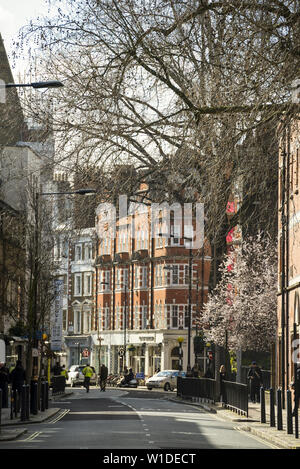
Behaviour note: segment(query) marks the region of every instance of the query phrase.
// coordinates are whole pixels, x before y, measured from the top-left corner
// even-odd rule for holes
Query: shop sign
[[[150,337],[146,336],[144,337],[139,337],[139,340],[142,342],[154,342],[155,340],[155,338],[154,337]]]

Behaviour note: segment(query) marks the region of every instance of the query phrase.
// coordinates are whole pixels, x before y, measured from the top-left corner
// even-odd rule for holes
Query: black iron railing
[[[194,399],[204,399],[211,402],[215,402],[216,394],[216,381],[212,379],[204,378],[188,378],[178,377],[177,382],[177,395],[184,398],[193,400]]]
[[[248,416],[248,387],[246,384],[236,383],[228,381],[223,381],[224,396],[222,396],[222,399],[224,407],[234,411],[240,414]]]

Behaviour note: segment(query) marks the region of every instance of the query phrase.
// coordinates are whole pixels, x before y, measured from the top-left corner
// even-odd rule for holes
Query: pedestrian
[[[192,376],[196,378],[200,377],[199,376],[199,368],[197,363],[195,363],[192,369]]]
[[[262,373],[260,368],[255,361],[253,361],[250,368],[247,376],[249,380],[250,384],[250,398],[253,403],[259,403],[260,401],[260,388],[262,384]]]
[[[210,368],[211,367],[208,367],[205,373],[204,377],[206,378],[213,379],[213,374]]]
[[[134,374],[132,368],[131,369],[130,367],[129,372],[127,376],[127,382],[130,383],[130,381],[134,379]]]
[[[90,380],[93,374],[94,373],[92,368],[91,368],[89,364],[87,364],[85,368],[82,371],[82,372],[84,376],[84,383],[83,385],[86,389],[87,394],[89,392]]]
[[[189,364],[187,367],[186,377],[193,377],[193,373]]]
[[[3,365],[0,369],[0,388],[2,392],[2,406],[3,408],[6,407],[7,403],[8,395],[8,391],[9,375],[7,371],[6,372],[7,368]]]
[[[60,372],[61,376],[63,376],[65,378],[64,387],[66,386],[66,382],[68,379],[68,373],[66,369],[65,370],[65,365],[62,366],[61,374]]]
[[[292,415],[295,416],[299,408],[300,396],[300,362],[297,363],[297,368],[296,375],[294,378],[293,382],[291,383],[291,387],[294,391],[294,407]]]
[[[9,369],[6,364],[7,363],[3,363],[2,366],[2,367],[9,376]]]
[[[26,373],[24,369],[20,360],[17,360],[15,368],[11,371],[10,376],[10,381],[12,385],[12,391],[18,391],[21,395],[22,386],[24,385],[26,378]]]
[[[56,376],[57,376],[61,375],[62,368],[59,362],[57,362],[55,366],[54,366],[52,370],[55,377]]]
[[[226,386],[224,380],[225,382],[227,377],[226,374],[226,369],[224,365],[221,365],[219,372],[220,380],[220,387],[221,401],[224,405],[225,404],[227,403],[226,390]]]
[[[100,391],[106,392],[106,384],[108,373],[108,368],[104,365],[106,364],[102,364],[100,370]]]

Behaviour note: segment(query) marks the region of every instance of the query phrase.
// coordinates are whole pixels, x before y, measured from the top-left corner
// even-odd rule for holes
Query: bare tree
[[[268,214],[273,213],[277,198],[277,177],[274,171],[277,161],[276,130],[282,115],[287,119],[298,113],[299,106],[291,102],[291,85],[299,74],[299,0],[250,1],[148,0],[143,2],[106,0],[67,1],[63,10],[59,1],[52,0],[48,3],[57,11],[56,16],[32,22],[22,40],[24,45],[34,37],[40,45],[40,52],[34,59],[38,71],[46,77],[61,79],[65,84],[57,99],[49,93],[48,98],[33,104],[31,99],[27,103],[27,112],[40,122],[50,121],[49,112],[53,115],[52,123],[57,140],[58,164],[71,169],[87,165],[101,168],[102,179],[98,186],[107,197],[107,189],[113,193],[119,191],[119,180],[114,177],[120,166],[129,165],[136,169],[128,178],[128,184],[134,195],[140,179],[148,181],[148,190],[145,196],[154,201],[204,201],[207,219],[206,232],[216,249],[215,254],[218,258],[225,250],[225,235],[230,228],[226,215],[226,205],[236,182],[242,178],[244,195],[233,223],[240,217],[246,226],[258,219],[265,230],[274,233],[275,216],[260,217],[262,207],[256,204],[261,196],[272,188],[270,197],[264,200],[263,211]],[[266,131],[269,143],[267,149],[260,146]],[[260,177],[262,167],[264,176]]]

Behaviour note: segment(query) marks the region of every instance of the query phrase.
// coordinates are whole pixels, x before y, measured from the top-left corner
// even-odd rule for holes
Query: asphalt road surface
[[[100,392],[98,388],[91,387],[89,394],[82,388],[72,388],[73,394],[50,403],[54,407],[61,407],[60,413],[42,424],[31,424],[27,426],[28,431],[18,439],[13,441],[0,443],[0,449],[56,449],[141,449],[145,450],[186,449],[270,449],[272,446],[236,429],[234,423],[221,420],[202,409],[169,400],[173,393],[135,390],[126,390],[115,388]]]

